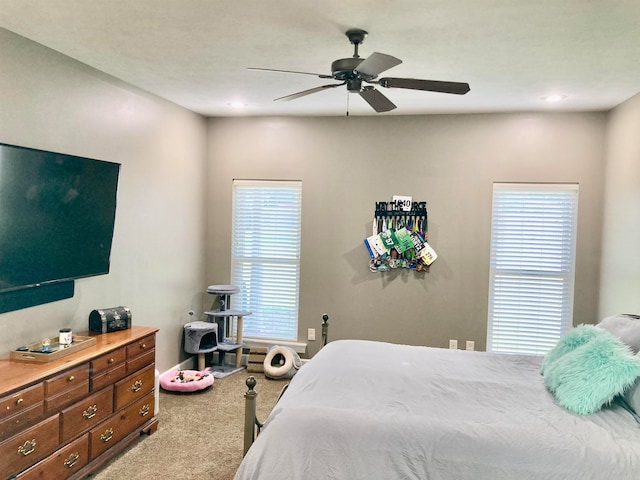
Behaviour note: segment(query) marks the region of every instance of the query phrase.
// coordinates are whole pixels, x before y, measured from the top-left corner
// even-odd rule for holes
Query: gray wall
[[[600,316],[603,317],[619,313],[640,313],[640,121],[640,93],[612,111],[609,117],[607,136],[605,204],[605,220],[603,226],[603,242]]]
[[[476,340],[478,349],[485,348],[491,187],[493,181],[580,182],[580,200],[575,323],[594,322],[604,313],[637,310],[638,268],[636,251],[638,219],[638,142],[636,136],[640,107],[637,97],[614,111],[608,127],[608,114],[515,114],[393,117],[212,119],[208,122],[197,115],[131,87],[32,42],[0,29],[0,141],[123,163],[110,275],[77,281],[75,298],[0,315],[0,355],[26,342],[55,335],[60,326],[70,326],[77,331],[85,329],[92,308],[126,305],[134,310],[134,324],[159,326],[158,365],[162,371],[184,359],[179,339],[190,308],[200,313],[210,300],[202,292],[207,284],[229,282],[231,179],[236,178],[303,179],[303,222],[300,339],[305,340],[307,327],[319,328],[323,311],[331,314],[331,338],[363,338],[446,347],[449,338]],[[368,234],[375,201],[388,200],[394,193],[429,202],[430,241],[440,256],[428,274],[420,278],[409,272],[369,273],[362,239]],[[598,303],[604,179],[607,191],[601,308]],[[317,342],[310,344],[309,354],[317,352]]]
[[[76,281],[76,292],[73,298],[0,315],[0,355],[23,344],[55,336],[60,327],[69,326],[76,331],[86,330],[91,309],[125,305],[132,309],[134,324],[156,326],[161,329],[158,338],[158,367],[162,372],[182,360],[180,339],[189,308],[199,308],[204,280],[205,209],[203,172],[206,168],[206,122],[202,117],[130,87],[55,52],[0,28],[0,142],[14,144],[122,163],[119,186],[118,203],[110,274]]]
[[[477,349],[485,349],[486,333],[492,182],[580,182],[580,199],[574,323],[597,321],[606,115],[602,114],[538,114],[322,118],[246,118],[210,119],[209,124],[208,233],[207,278],[210,283],[228,283],[230,276],[231,179],[302,179],[303,185],[302,254],[299,340],[306,340],[307,327],[319,328],[323,311],[330,315],[330,339],[357,338],[446,347],[449,339],[475,340]],[[368,256],[362,241],[370,233],[375,201],[390,200],[394,193],[428,201],[430,242],[439,256],[428,274],[419,276],[405,270],[382,274],[368,272]],[[318,351],[318,341],[309,343],[309,355]]]

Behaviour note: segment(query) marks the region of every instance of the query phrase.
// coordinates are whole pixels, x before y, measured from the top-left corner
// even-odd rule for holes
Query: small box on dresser
[[[89,330],[98,333],[108,333],[120,330],[131,328],[132,315],[130,310],[128,307],[120,306],[111,308],[99,309],[91,311],[89,317]]]

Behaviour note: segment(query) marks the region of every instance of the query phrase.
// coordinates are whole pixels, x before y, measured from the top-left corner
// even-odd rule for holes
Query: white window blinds
[[[301,181],[265,181],[233,180],[232,244],[232,262],[231,283],[240,287],[240,292],[232,298],[232,307],[253,312],[244,318],[244,336],[288,340],[297,340],[301,217]]]
[[[578,197],[578,184],[499,184],[495,183],[493,191],[493,198],[487,350],[498,353],[543,354],[553,347],[562,334],[572,326]]]

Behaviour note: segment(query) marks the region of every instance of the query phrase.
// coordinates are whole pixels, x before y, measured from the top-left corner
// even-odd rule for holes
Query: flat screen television
[[[0,143],[0,294],[109,273],[116,207],[116,199],[120,164],[87,158]]]

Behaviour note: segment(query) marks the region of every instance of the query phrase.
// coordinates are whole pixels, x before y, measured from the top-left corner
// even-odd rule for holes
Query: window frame
[[[489,296],[487,323],[487,351],[497,353],[539,355],[544,355],[573,324],[573,305],[574,301],[579,187],[578,183],[503,183],[496,182],[493,186],[490,261]],[[518,217],[518,206],[507,204],[510,195],[512,203],[519,197],[523,203]],[[537,225],[536,238],[531,233],[533,225]]]
[[[302,182],[298,180],[248,180],[234,179],[232,183],[231,270],[231,283],[240,287],[240,292],[233,297],[233,308],[253,312],[244,318],[244,339],[294,341],[298,339],[302,196]],[[240,190],[246,195],[254,194],[252,198],[240,199]],[[245,209],[246,218],[241,218],[241,209]],[[242,201],[252,203],[241,205]],[[245,235],[250,229],[253,233]]]

